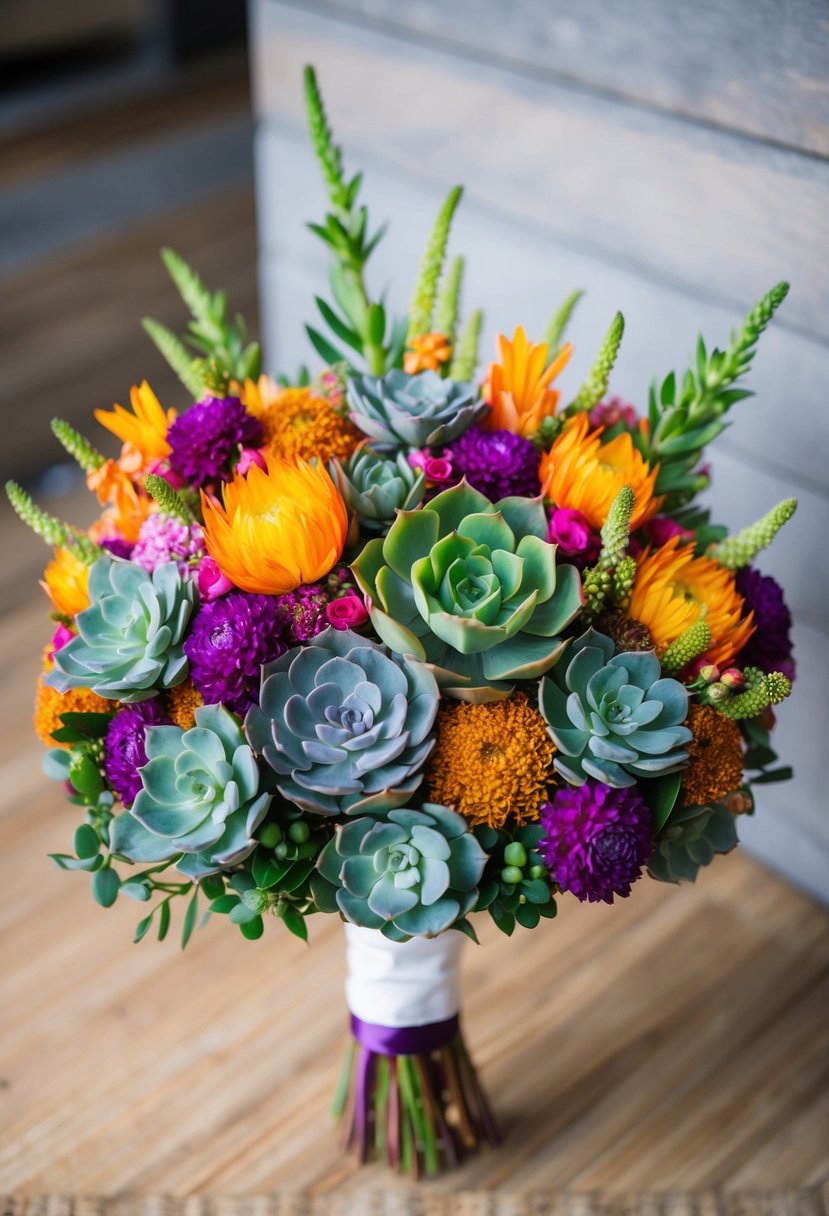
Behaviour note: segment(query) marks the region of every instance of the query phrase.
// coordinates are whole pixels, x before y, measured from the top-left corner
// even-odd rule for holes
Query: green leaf
[[[292,904],[287,904],[284,908],[282,915],[283,922],[291,933],[305,942],[308,942],[308,931],[306,922],[304,916]]]
[[[529,929],[533,929],[538,925],[540,918],[540,913],[538,907],[534,904],[529,902],[524,904],[519,903],[515,913],[517,922],[523,927]]]
[[[326,322],[337,338],[344,342],[357,352],[361,354],[363,350],[363,342],[359,335],[341,320],[330,306],[321,297],[316,296],[315,301],[319,310]]]
[[[794,774],[794,769],[790,766],[783,766],[773,770],[767,770],[756,776],[751,776],[751,785],[766,784],[790,780]]]
[[[82,824],[75,832],[73,845],[77,858],[88,859],[96,857],[100,850],[100,843],[97,833],[89,824]]]
[[[639,789],[650,807],[653,823],[653,835],[659,833],[668,821],[677,799],[681,785],[681,773],[675,773],[639,783]]]
[[[137,943],[141,941],[149,929],[153,918],[155,909],[141,920],[136,927],[133,942]]]
[[[222,877],[218,875],[210,875],[202,879],[200,883],[201,890],[207,900],[216,900],[224,894],[225,890],[224,881]]]
[[[147,317],[142,320],[143,328],[163,357],[175,373],[192,398],[197,399],[203,394],[204,382],[198,359],[184,345],[174,332],[152,318]]]
[[[305,328],[309,339],[314,348],[324,361],[330,365],[342,362],[347,362],[346,357],[314,328],[307,324]]]
[[[264,929],[262,918],[259,914],[251,920],[238,925],[243,936],[249,940],[257,940],[262,936]]]
[[[476,931],[468,919],[465,918],[455,923],[451,928],[461,932],[477,945],[480,944]]]
[[[130,880],[123,882],[120,889],[121,893],[139,902],[145,902],[151,898],[151,890],[148,884],[142,881]]]
[[[237,895],[227,893],[211,901],[209,911],[220,914],[228,914],[241,902]]]
[[[81,859],[64,854],[48,854],[49,859],[60,869],[93,872],[98,870],[104,865],[104,857],[100,854],[93,857]]]
[[[89,756],[82,755],[73,757],[70,764],[68,777],[73,787],[93,804],[104,787],[103,779],[97,765]]]
[[[110,907],[115,903],[120,887],[120,880],[118,874],[110,868],[101,868],[92,877],[92,893],[95,900],[103,907]]]
[[[193,893],[187,907],[183,921],[181,937],[181,948],[185,949],[195,928],[198,910],[198,886],[193,888]]]
[[[515,927],[515,917],[503,909],[499,901],[490,907],[489,911],[492,918],[499,930],[507,936],[511,936]]]
[[[115,714],[103,712],[66,712],[59,715],[64,726],[76,731],[83,737],[90,739],[103,738]]]
[[[385,335],[386,323],[385,311],[382,305],[378,303],[373,303],[369,306],[367,321],[367,337],[370,345],[378,348],[382,346]]]
[[[170,923],[170,909],[169,900],[165,900],[160,906],[159,911],[159,922],[157,936],[159,941],[163,941],[167,934]]]

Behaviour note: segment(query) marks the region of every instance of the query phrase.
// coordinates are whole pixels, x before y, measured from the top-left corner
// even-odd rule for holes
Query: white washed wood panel
[[[788,322],[824,340],[829,291],[825,251],[829,248],[829,163],[753,143],[735,136],[487,66],[269,0],[259,0],[253,21],[259,115],[298,127],[302,125],[301,66],[316,63],[340,139],[361,155],[381,158],[390,166],[444,186],[463,179],[474,198],[590,253],[692,291],[735,302],[757,296],[782,276],[798,284],[788,309]]]

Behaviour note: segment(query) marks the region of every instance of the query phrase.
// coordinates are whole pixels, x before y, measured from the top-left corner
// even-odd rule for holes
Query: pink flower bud
[[[710,704],[715,704],[726,699],[730,696],[730,690],[726,685],[719,681],[710,685],[707,690],[707,699]]]
[[[58,625],[52,638],[49,653],[50,660],[54,657],[55,653],[64,647],[75,635],[64,623]]]
[[[682,543],[689,543],[695,539],[694,533],[682,527],[672,518],[665,516],[656,516],[645,524],[644,529],[649,539],[654,545],[661,547],[674,537],[679,537]]]
[[[720,673],[717,665],[706,661],[699,669],[698,675],[704,682],[710,685],[715,684],[720,678]]]
[[[598,539],[591,530],[588,520],[579,510],[568,508],[555,508],[551,515],[548,533],[549,542],[557,544],[564,555],[583,554],[594,548],[598,551]]]
[[[198,590],[202,599],[209,602],[221,597],[233,589],[233,585],[221,571],[216,560],[206,555],[200,562],[198,573]]]
[[[349,593],[328,603],[325,609],[326,617],[330,625],[339,630],[344,630],[361,625],[367,621],[369,614],[363,601],[357,594]]]
[[[407,454],[407,460],[410,466],[417,470],[424,470],[426,463],[430,458],[428,451],[424,450],[414,449]]]
[[[246,448],[242,447],[239,459],[235,467],[235,472],[240,475],[245,475],[255,466],[265,470],[266,462],[262,451],[252,448]]]
[[[426,456],[423,466],[423,470],[427,481],[440,484],[444,484],[452,480],[453,472],[451,461],[445,457],[437,457]]]
[[[733,691],[741,691],[745,686],[745,678],[742,672],[735,668],[729,668],[721,674],[720,679],[727,687]]]

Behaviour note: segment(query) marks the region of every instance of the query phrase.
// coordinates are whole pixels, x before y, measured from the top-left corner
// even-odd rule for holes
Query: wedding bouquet
[[[450,228],[461,190],[451,191],[428,239],[407,316],[394,321],[366,285],[365,267],[381,233],[371,234],[357,176],[346,179],[310,68],[305,82],[312,139],[330,197],[330,212],[312,229],[331,251],[331,300],[317,298],[320,320],[307,334],[326,366],[318,378],[268,379],[242,322],[175,252],[162,255],[193,319],[183,338],[149,319],[144,326],[184,383],[178,407],[163,408],[146,382],[131,390],[131,407],[95,411],[96,420],[123,444],[111,460],[63,420],[52,431],[82,469],[103,510],[87,532],[45,514],[17,484],[7,487],[14,508],[55,551],[43,577],[56,629],[45,650],[34,718],[49,775],[62,781],[79,818],[72,851],[52,856],[60,868],[90,872],[93,897],[106,908],[122,895],[149,905],[135,935],[167,935],[173,905],[182,905],[183,946],[201,917],[224,916],[251,940],[273,919],[304,940],[310,915],[335,913],[346,922],[353,1040],[336,1103],[359,1154],[431,1174],[497,1133],[459,1031],[458,951],[464,935],[475,940],[474,915],[487,913],[505,935],[554,918],[558,898],[613,902],[643,876],[677,883],[736,845],[738,816],[754,812],[753,786],[788,776],[769,746],[774,706],[789,694],[794,673],[788,611],[779,585],[753,563],[796,508],[791,499],[732,536],[696,500],[709,483],[702,453],[725,428],[760,336],[787,292],[782,283],[760,301],[722,351],[699,341],[691,368],[652,386],[644,413],[606,393],[624,327],[617,313],[579,389],[565,405],[555,384],[573,356],[562,336],[580,293],[570,295],[536,343],[521,329],[499,338],[495,362],[478,372],[479,311],[458,323],[464,260],[445,261]]]

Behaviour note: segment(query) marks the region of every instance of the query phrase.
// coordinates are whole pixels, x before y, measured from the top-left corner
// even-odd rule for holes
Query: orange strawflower
[[[483,396],[490,406],[490,411],[481,424],[489,429],[508,430],[524,436],[532,435],[537,431],[543,418],[555,414],[560,395],[558,390],[550,388],[551,382],[566,365],[572,353],[572,344],[566,343],[554,360],[545,368],[549,346],[545,343],[534,344],[528,341],[523,327],[518,326],[511,342],[505,335],[499,335],[497,341],[501,361],[490,365],[488,377],[483,389]]]
[[[195,710],[204,704],[203,698],[189,679],[185,682],[167,690],[166,695],[168,714],[173,723],[184,730],[190,730],[195,724]]]
[[[265,447],[284,459],[310,460],[315,457],[327,463],[331,458],[347,459],[364,437],[349,419],[335,408],[329,399],[308,387],[281,388],[268,376],[261,376],[257,383],[247,379],[240,390],[240,397],[248,412],[259,421],[262,427]]]
[[[427,370],[438,371],[440,367],[449,361],[452,355],[452,346],[447,336],[436,332],[418,335],[411,338],[408,343],[408,348],[404,356],[403,366],[406,373],[415,374]]]
[[[580,413],[569,420],[549,451],[542,456],[539,472],[543,492],[557,507],[579,510],[595,531],[599,531],[605,522],[614,499],[621,488],[626,485],[634,491],[635,503],[630,528],[635,529],[657,512],[662,500],[653,496],[659,466],[651,469],[633,445],[630,434],[625,432],[603,445],[600,430],[590,431],[588,415]]]
[[[48,564],[44,572],[43,586],[57,612],[68,617],[73,617],[89,606],[88,581],[89,567],[78,557],[74,551],[66,547],[57,547],[54,551],[54,557]]]
[[[663,546],[646,554],[639,560],[627,611],[630,616],[645,625],[650,633],[659,656],[694,623],[702,616],[711,630],[712,641],[705,653],[711,662],[722,668],[727,668],[754,632],[753,613],[744,618],[744,601],[737,591],[734,573],[707,556],[695,557],[693,545],[679,545],[679,537],[673,537]]]
[[[712,707],[693,704],[690,708],[687,723],[693,734],[693,740],[686,746],[691,761],[682,774],[682,796],[687,805],[700,806],[717,802],[739,789],[743,778],[743,748],[741,732],[737,723]],[[735,805],[741,805],[739,798]]]
[[[254,465],[246,475],[238,475],[223,487],[223,503],[202,493],[205,547],[224,575],[238,588],[252,593],[281,594],[323,577],[340,558],[345,542],[348,522],[345,504],[323,463],[311,464],[302,460],[286,461],[269,452],[264,469]]]
[[[100,503],[107,508],[90,532],[94,539],[99,539],[114,532],[130,543],[136,542],[142,524],[156,508],[154,501],[139,490],[130,475],[118,461],[108,460],[103,465],[87,474],[87,487],[95,493]]]
[[[62,727],[61,715],[70,712],[92,713],[111,712],[115,707],[115,703],[102,698],[87,688],[74,688],[63,693],[45,684],[42,676],[38,678],[33,728],[46,747],[69,746],[68,744],[58,744],[52,737],[52,732]]]
[[[473,824],[485,823],[499,828],[509,820],[521,824],[537,819],[541,805],[545,802],[551,777],[550,771],[555,750],[543,719],[524,693],[516,693],[504,700],[477,704],[448,700],[439,711],[437,722],[437,743],[428,763],[426,785],[429,800],[453,807]]]
[[[111,411],[98,409],[94,411],[97,421],[120,439],[125,446],[123,457],[126,469],[136,467],[145,473],[170,454],[171,449],[167,439],[167,431],[177,416],[174,408],[165,412],[147,382],[143,380],[140,386],[133,386],[130,391],[131,412],[116,403]]]

